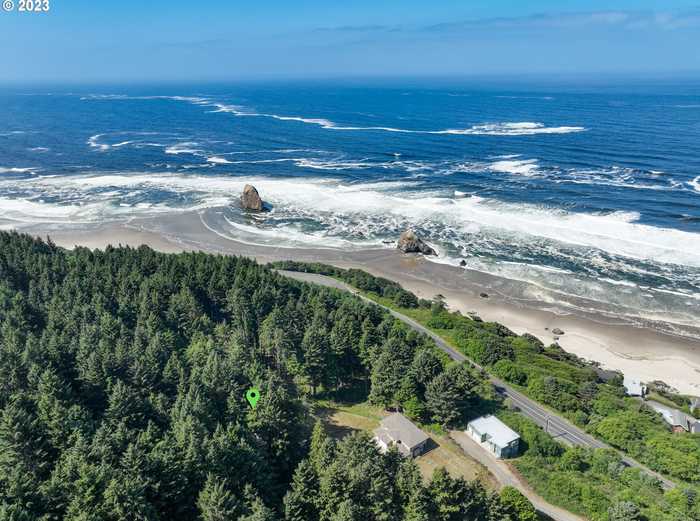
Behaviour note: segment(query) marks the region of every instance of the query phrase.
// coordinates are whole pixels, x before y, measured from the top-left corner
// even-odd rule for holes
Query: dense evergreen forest
[[[439,470],[424,484],[413,461],[401,458],[395,450],[382,455],[366,433],[353,434],[339,442],[329,437],[310,414],[314,395],[356,390],[389,407],[405,403],[417,416],[447,425],[488,402],[484,377],[465,366],[448,364],[428,338],[415,334],[379,308],[343,292],[289,280],[249,259],[200,253],[162,254],[145,247],[66,251],[48,242],[15,233],[0,232],[0,520],[168,520],[325,521],[378,520],[395,521],[532,520],[532,512],[515,490],[498,496]],[[245,390],[257,386],[262,396],[254,409],[245,400]]]

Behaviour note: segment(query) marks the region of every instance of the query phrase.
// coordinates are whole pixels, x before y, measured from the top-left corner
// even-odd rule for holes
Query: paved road
[[[568,445],[572,445],[596,448],[611,448],[610,446],[590,435],[564,418],[524,395],[501,380],[490,375],[490,379],[499,394],[510,399],[520,412],[544,429],[552,436]],[[281,274],[299,280],[304,281],[348,291],[368,302],[382,307],[395,317],[407,324],[417,331],[423,333],[432,338],[438,347],[456,361],[467,361],[479,369],[483,368],[452,348],[439,336],[409,317],[405,315],[373,301],[362,295],[354,288],[334,278],[317,274],[277,270]],[[622,454],[622,459],[628,466],[640,468],[648,474],[658,479],[665,489],[675,488],[675,483],[629,457]]]

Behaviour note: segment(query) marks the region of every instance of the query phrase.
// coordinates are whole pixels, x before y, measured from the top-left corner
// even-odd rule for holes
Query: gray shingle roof
[[[374,432],[376,436],[384,441],[387,437],[396,443],[400,442],[410,450],[424,442],[428,439],[428,436],[411,422],[410,420],[400,413],[394,413],[382,420],[379,427]]]

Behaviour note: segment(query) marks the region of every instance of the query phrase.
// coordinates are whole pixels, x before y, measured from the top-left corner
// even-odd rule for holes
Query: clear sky
[[[700,0],[557,0],[209,0],[173,1],[151,0],[51,0],[49,13],[18,13],[16,0],[14,12],[0,11],[0,82],[197,81],[267,78],[309,78],[371,76],[557,75],[611,73],[700,75]]]

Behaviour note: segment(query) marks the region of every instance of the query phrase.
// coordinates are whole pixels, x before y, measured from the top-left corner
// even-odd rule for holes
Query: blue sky
[[[122,1],[51,0],[50,13],[0,12],[0,82],[198,81],[270,78],[313,78],[367,76],[448,76],[614,74],[700,75],[700,0],[612,0],[608,1],[494,0],[292,0]]]

